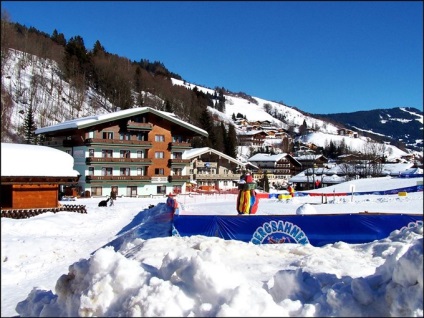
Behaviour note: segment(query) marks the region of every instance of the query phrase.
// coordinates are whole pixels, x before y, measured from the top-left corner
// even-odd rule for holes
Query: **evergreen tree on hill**
[[[24,139],[26,144],[37,144],[37,138],[35,134],[35,131],[37,128],[34,117],[32,105],[27,108],[27,113],[24,119],[23,130],[24,128]]]
[[[225,140],[225,154],[233,158],[237,158],[237,136],[236,131],[234,125],[230,124],[229,125],[228,130],[227,137]]]

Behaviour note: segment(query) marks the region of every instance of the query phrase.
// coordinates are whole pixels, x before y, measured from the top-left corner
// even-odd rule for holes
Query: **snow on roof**
[[[208,136],[208,133],[204,130],[200,128],[185,122],[175,117],[175,115],[171,113],[157,110],[149,107],[138,107],[117,111],[112,113],[102,114],[69,120],[53,125],[36,129],[35,134],[41,134],[49,132],[65,130],[70,129],[79,129],[114,120],[128,117],[140,114],[148,113],[152,113],[157,115],[170,121],[175,122],[182,126],[194,131],[204,136]]]
[[[260,162],[267,161],[276,162],[281,159],[286,157],[287,155],[287,153],[276,154],[272,155],[267,153],[258,153],[248,159],[249,162]]]
[[[250,136],[258,134],[263,134],[267,135],[267,132],[266,132],[262,130],[255,130],[243,131],[243,130],[239,132],[238,135],[246,135]]]
[[[204,147],[200,148],[195,148],[188,150],[186,150],[183,154],[183,159],[192,159],[203,154],[210,152],[231,161],[235,163],[243,166],[245,164],[244,163],[221,152],[209,147]]]
[[[307,154],[305,155],[295,156],[294,158],[299,161],[307,161],[316,160],[321,157],[325,157],[321,154]]]
[[[74,162],[74,158],[70,155],[63,151],[49,147],[36,145],[7,143],[1,143],[1,176],[32,176],[55,177],[76,177],[79,175],[78,171],[73,169]]]

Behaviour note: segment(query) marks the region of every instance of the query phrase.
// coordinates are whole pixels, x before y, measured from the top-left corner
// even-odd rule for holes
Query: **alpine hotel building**
[[[138,196],[163,195],[169,192],[184,193],[186,186],[190,181],[192,177],[189,159],[183,159],[183,152],[192,148],[191,143],[192,138],[198,136],[208,137],[208,132],[174,117],[171,113],[161,111],[148,107],[140,107],[110,113],[71,120],[58,124],[37,129],[35,133],[44,137],[43,145],[55,148],[69,153],[74,159],[74,169],[80,173],[81,177],[75,186],[80,194],[87,196],[107,196],[113,188],[119,195],[134,197]]]

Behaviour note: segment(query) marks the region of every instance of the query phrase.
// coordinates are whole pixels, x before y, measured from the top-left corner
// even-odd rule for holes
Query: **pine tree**
[[[166,100],[165,105],[165,111],[168,112],[173,113],[173,108],[170,102],[168,101],[170,100]]]
[[[301,135],[305,135],[307,131],[307,124],[305,118],[302,124],[299,128],[299,132]]]
[[[229,126],[227,136],[226,134],[225,145],[226,148],[224,153],[233,158],[237,158],[237,136],[236,131],[234,125],[230,124]]]
[[[203,146],[206,147],[213,147],[214,144],[216,144],[216,138],[214,126],[212,117],[207,109],[207,107],[204,107],[200,116],[200,124],[201,128],[208,132],[209,136],[208,138],[203,141]]]
[[[23,130],[24,128],[24,137],[25,143],[30,144],[37,144],[37,138],[35,134],[35,130],[37,129],[35,122],[34,117],[32,106],[29,106],[27,110],[27,115],[24,119]]]
[[[97,40],[94,45],[93,47],[93,51],[92,52],[93,56],[99,55],[100,54],[104,54],[106,53],[105,49],[101,44],[99,40]]]
[[[52,34],[51,39],[58,44],[64,46],[66,45],[66,41],[65,37],[63,33],[58,33],[58,32],[55,28]]]
[[[214,126],[215,136],[215,141],[216,142],[212,143],[212,148],[218,151],[225,153],[225,141],[226,143],[225,137],[224,137],[226,133],[225,128],[222,122],[221,123],[220,127],[219,125]]]

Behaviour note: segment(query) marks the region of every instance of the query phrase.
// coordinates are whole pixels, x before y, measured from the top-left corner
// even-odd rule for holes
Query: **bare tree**
[[[378,143],[373,141],[369,141],[363,146],[362,156],[361,156],[364,161],[365,169],[364,167],[366,176],[371,176],[376,177],[381,175],[383,168],[383,164],[385,156],[385,144]]]
[[[7,141],[6,139],[9,133],[10,129],[12,112],[13,108],[13,103],[12,98],[8,92],[4,90],[3,85],[1,87],[1,114],[0,112],[1,120],[1,141]]]

